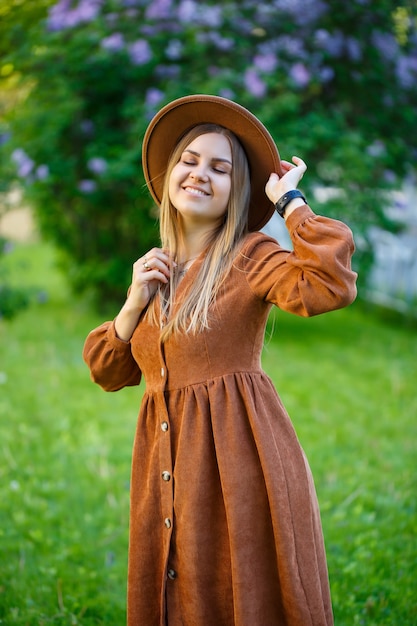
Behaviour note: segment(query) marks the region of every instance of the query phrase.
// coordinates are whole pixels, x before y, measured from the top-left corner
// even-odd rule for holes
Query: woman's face
[[[232,155],[230,143],[226,137],[217,133],[208,133],[199,136],[188,145],[182,154],[179,161],[172,170],[169,181],[169,196],[172,203],[185,221],[206,225],[211,223],[216,224],[225,214],[231,191]]]

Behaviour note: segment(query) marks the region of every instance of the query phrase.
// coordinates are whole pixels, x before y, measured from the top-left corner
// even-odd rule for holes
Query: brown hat
[[[271,217],[274,211],[274,206],[265,194],[265,186],[272,171],[281,175],[280,157],[276,146],[270,134],[261,122],[248,110],[232,101],[221,97],[209,95],[192,95],[177,99],[163,107],[150,122],[144,137],[142,149],[142,157],[145,180],[151,194],[159,206],[162,198],[163,180],[172,151],[182,136],[194,126],[204,123],[212,123],[220,125],[232,131],[240,141],[248,158],[251,181],[251,193],[248,224],[249,230],[256,231],[263,227]]]

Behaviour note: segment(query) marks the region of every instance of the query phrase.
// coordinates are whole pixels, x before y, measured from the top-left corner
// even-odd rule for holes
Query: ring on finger
[[[146,259],[144,263],[143,262],[143,266],[147,272],[148,271],[151,269],[151,268]]]

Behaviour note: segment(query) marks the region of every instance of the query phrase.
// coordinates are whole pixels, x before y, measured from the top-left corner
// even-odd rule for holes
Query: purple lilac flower
[[[20,148],[13,150],[11,157],[14,163],[16,164],[18,176],[23,178],[27,178],[32,171],[35,165],[34,161],[30,158],[24,150]]]
[[[153,108],[158,105],[164,99],[165,95],[162,91],[156,88],[149,88],[146,92],[145,99],[145,103],[147,107]]]
[[[79,0],[78,5],[73,8],[71,0],[59,0],[58,4],[53,5],[49,10],[47,21],[47,28],[52,31],[57,31],[75,27],[82,23],[87,23],[96,18],[100,11],[103,0]]]
[[[134,43],[129,46],[129,53],[131,61],[134,65],[143,65],[150,61],[152,57],[152,52],[148,42],[144,39],[140,39]]]
[[[25,151],[21,148],[17,148],[12,152],[11,156],[12,160],[17,164],[18,164],[28,157]]]
[[[265,82],[260,78],[256,70],[252,68],[246,70],[244,77],[244,82],[245,86],[249,93],[256,97],[261,98],[266,94],[267,87]]]
[[[317,46],[322,49],[326,51],[330,56],[338,58],[342,55],[344,47],[344,38],[343,34],[339,31],[335,31],[334,33],[330,33],[323,29],[318,29],[315,34],[315,41]]]
[[[220,35],[215,31],[212,31],[209,35],[209,39],[214,46],[219,50],[224,51],[230,51],[234,47],[234,43],[233,39],[224,37]]]
[[[265,73],[270,74],[274,72],[278,64],[278,59],[274,53],[269,53],[267,54],[259,54],[254,57],[253,61],[256,68]]]
[[[165,50],[165,55],[171,60],[177,60],[181,58],[183,47],[182,41],[175,39],[169,41],[167,48]]]
[[[377,158],[384,155],[386,152],[386,147],[383,141],[381,140],[375,140],[373,143],[368,146],[367,147],[366,151],[368,155],[372,157]]]
[[[296,85],[302,88],[306,87],[310,81],[310,74],[306,66],[302,63],[295,63],[290,70],[290,75],[292,79]]]
[[[401,86],[406,89],[412,88],[416,84],[417,78],[417,57],[414,57],[401,55],[398,59],[396,69],[397,78]]]
[[[48,13],[47,24],[48,29],[52,31],[58,31],[68,27],[68,14],[71,8],[71,0],[61,0],[55,4],[56,5],[51,6]]]
[[[160,102],[164,99],[165,95],[162,91],[156,88],[150,88],[146,91],[145,98],[145,106],[146,110],[145,117],[147,120],[151,120],[155,114]]]
[[[298,0],[299,5],[297,10],[292,12],[295,23],[301,26],[316,22],[329,11],[329,7],[327,3],[320,0]]]
[[[210,44],[215,46],[217,50],[224,51],[229,51],[233,49],[234,45],[233,39],[224,37],[219,34],[215,31],[207,32],[200,32],[202,31],[196,33],[196,41],[200,44],[205,45]]]
[[[228,88],[224,88],[219,91],[219,95],[224,98],[231,100],[234,100],[235,97],[235,93],[230,89]]]
[[[120,32],[116,32],[107,37],[103,38],[101,42],[101,47],[106,50],[113,52],[119,51],[123,49],[125,45],[124,37]]]
[[[153,19],[157,20],[170,18],[172,13],[172,0],[155,0],[149,4],[146,10],[145,15],[145,19]]]
[[[396,174],[391,170],[385,170],[383,173],[383,180],[389,184],[393,184],[396,182],[397,178]]]
[[[94,130],[94,123],[92,120],[86,119],[87,120],[82,120],[80,123],[80,128],[82,132],[86,135],[90,135],[93,134]]]
[[[359,43],[358,40],[352,37],[348,37],[346,40],[346,46],[349,58],[353,61],[360,61],[362,58],[362,51]]]
[[[376,49],[378,50],[384,60],[388,61],[392,61],[397,58],[399,51],[399,47],[397,42],[395,38],[391,33],[387,33],[379,31],[373,31],[371,35],[371,40]]]
[[[119,18],[119,14],[112,12],[113,13],[108,13],[105,15],[105,19],[106,23],[112,26],[118,22]]]
[[[275,0],[274,5],[275,9],[278,9],[291,15],[295,23],[301,25],[305,25],[316,21],[330,9],[327,4],[321,0]]]
[[[221,71],[219,67],[214,65],[210,65],[209,67],[208,65],[207,72],[208,76],[212,78],[215,77],[219,76],[219,75]]]
[[[193,21],[197,13],[198,7],[194,0],[182,0],[178,6],[177,15],[179,21],[183,23],[189,23]]]
[[[333,68],[326,66],[324,66],[320,68],[318,73],[318,77],[321,83],[326,83],[330,81],[334,78],[335,72]]]
[[[108,167],[106,160],[100,157],[93,157],[87,162],[87,166],[89,170],[95,174],[99,175],[104,174]]]
[[[103,0],[80,0],[78,7],[78,18],[79,22],[89,22],[96,18],[100,11]]]
[[[159,33],[161,29],[160,29],[158,25],[154,24],[145,24],[141,26],[139,30],[140,34],[147,38],[151,38]]]
[[[86,194],[93,193],[97,188],[97,183],[93,180],[87,179],[85,179],[78,182],[78,190],[82,192],[83,193],[88,193]]]
[[[288,35],[280,36],[276,41],[276,46],[277,50],[285,53],[295,58],[304,59],[307,55],[302,40]]]
[[[197,20],[199,24],[213,28],[218,28],[222,26],[223,20],[222,6],[210,6],[205,5],[200,6],[197,14]]]
[[[181,67],[178,65],[158,65],[155,70],[155,77],[161,79],[166,79],[170,80],[178,78],[181,72]]]
[[[46,180],[49,176],[49,168],[46,164],[42,164],[37,167],[35,173],[38,180],[42,181]]]
[[[291,17],[295,24],[305,25],[318,20],[329,8],[322,0],[276,0],[268,4],[263,3],[257,4],[257,20],[266,23],[271,17],[278,12],[286,13]]]
[[[7,132],[3,132],[5,133],[0,133],[0,146],[1,146],[7,143],[11,137],[11,133]]]

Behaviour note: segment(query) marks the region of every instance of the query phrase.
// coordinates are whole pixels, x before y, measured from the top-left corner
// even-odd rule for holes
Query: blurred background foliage
[[[63,263],[72,286],[78,291],[89,291],[102,307],[125,296],[133,261],[158,241],[157,212],[146,190],[140,164],[141,142],[147,124],[159,108],[172,99],[192,93],[212,93],[234,99],[257,114],[270,130],[284,159],[297,153],[306,160],[310,169],[302,184],[307,194],[322,186],[332,191],[318,211],[344,219],[353,229],[360,243],[355,263],[364,278],[372,253],[366,237],[371,224],[394,229],[384,211],[389,190],[398,185],[416,161],[417,59],[417,3],[413,0],[351,0],[301,0],[197,2],[193,0],[42,0],[0,0],[0,133],[1,145],[0,190],[5,195],[18,184],[33,208],[43,236],[50,238],[61,252]]]

